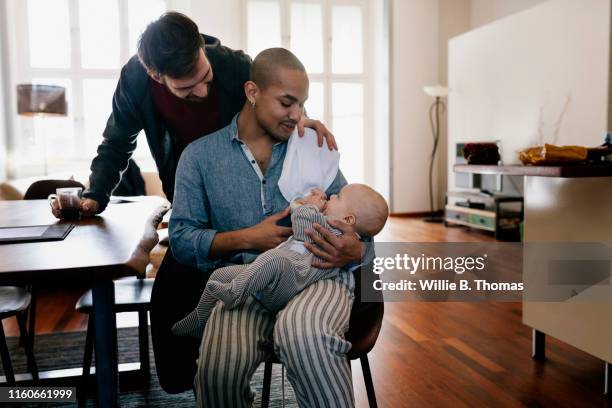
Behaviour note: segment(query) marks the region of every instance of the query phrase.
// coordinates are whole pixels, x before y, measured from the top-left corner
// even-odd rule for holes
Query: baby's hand
[[[307,197],[302,200],[303,204],[310,204],[316,206],[319,211],[323,210],[327,202],[327,198],[325,194],[322,190],[318,189],[313,189]]]

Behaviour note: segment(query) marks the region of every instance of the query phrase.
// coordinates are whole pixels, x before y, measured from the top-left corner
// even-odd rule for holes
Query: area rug
[[[77,367],[82,365],[85,337],[85,332],[40,335],[36,337],[35,352],[37,362],[40,372],[53,369]],[[196,402],[192,391],[179,394],[169,394],[162,390],[156,377],[152,345],[150,344],[151,379],[148,386],[143,389],[133,388],[120,393],[119,403],[123,407],[161,407],[165,406],[180,407],[193,407]],[[123,328],[118,330],[119,362],[135,362],[139,359],[137,328]],[[15,373],[22,373],[26,371],[26,363],[25,354],[22,348],[18,346],[18,338],[12,337],[7,339],[8,346]],[[269,407],[282,407],[281,366],[276,363],[273,367],[270,402]],[[261,391],[263,383],[263,363],[258,369],[253,377],[251,385],[257,394],[253,407],[261,407]],[[285,407],[290,408],[297,407],[294,392],[285,377]],[[72,406],[76,404],[53,404],[46,403],[37,405],[31,404],[19,404],[20,407],[57,406]],[[87,402],[88,407],[95,406],[94,396],[90,395]]]

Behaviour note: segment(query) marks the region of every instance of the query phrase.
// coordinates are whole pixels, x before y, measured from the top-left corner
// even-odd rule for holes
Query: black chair
[[[194,377],[197,369],[196,363],[200,343],[199,339],[176,336],[171,332],[171,328],[174,323],[182,318],[195,308],[209,276],[196,268],[181,264],[174,257],[170,246],[166,252],[156,276],[151,296],[151,335],[158,381],[165,392],[172,394],[178,394],[192,389]]]
[[[33,343],[26,327],[27,313],[31,299],[31,295],[29,291],[21,287],[11,286],[0,286],[0,355],[7,385],[11,386],[15,386],[16,382],[6,341],[2,320],[14,316],[16,317],[19,327],[23,346],[25,350],[27,358],[27,369],[32,375],[34,382],[38,382],[38,370],[33,351]]]
[[[55,180],[51,179],[47,180],[40,180],[35,182],[31,184],[27,190],[24,195],[24,200],[47,199],[50,194],[56,193],[56,189],[61,188],[79,187],[84,189],[85,187],[83,184],[75,180]]]
[[[153,286],[153,279],[131,278],[119,279],[114,282],[115,292],[115,300],[114,313],[133,312],[138,312],[138,327],[139,343],[140,371],[144,377],[149,377],[150,373],[148,334],[148,313],[150,306],[151,291]],[[90,372],[93,353],[94,339],[94,321],[91,317],[93,311],[92,292],[93,291],[89,290],[80,297],[75,306],[75,310],[89,315],[88,320],[83,366],[83,382],[86,383],[86,377]]]

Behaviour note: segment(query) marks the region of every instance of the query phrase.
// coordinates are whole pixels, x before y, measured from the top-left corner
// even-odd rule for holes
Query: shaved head
[[[248,115],[253,115],[258,127],[277,142],[287,141],[299,123],[303,115],[305,102],[308,98],[309,84],[308,76],[302,64],[292,52],[282,48],[270,48],[259,53],[251,65],[250,80],[245,82],[244,89],[247,100],[242,110]]]
[[[306,73],[304,66],[292,52],[283,48],[269,48],[259,53],[253,62],[250,69],[250,80],[254,82],[260,89],[265,89],[269,86],[278,82],[278,70],[282,68],[300,71]]]

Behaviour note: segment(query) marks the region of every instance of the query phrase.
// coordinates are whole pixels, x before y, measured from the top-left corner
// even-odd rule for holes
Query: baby
[[[268,310],[275,311],[284,307],[292,297],[316,281],[334,277],[340,273],[340,268],[320,269],[310,266],[314,260],[320,260],[304,247],[304,242],[313,242],[304,232],[308,229],[313,230],[313,224],[317,223],[337,235],[342,233],[328,225],[327,220],[340,220],[352,225],[359,235],[373,237],[384,227],[389,212],[387,204],[383,197],[373,189],[363,184],[350,184],[343,187],[338,195],[332,195],[328,201],[324,192],[314,188],[307,197],[292,203],[292,223],[293,235],[280,245],[261,254],[250,264],[229,266],[217,269],[212,274],[197,306],[189,315],[173,325],[172,330],[175,335],[201,337],[208,318],[217,300],[221,300],[229,310],[243,303],[251,295],[255,296]]]

